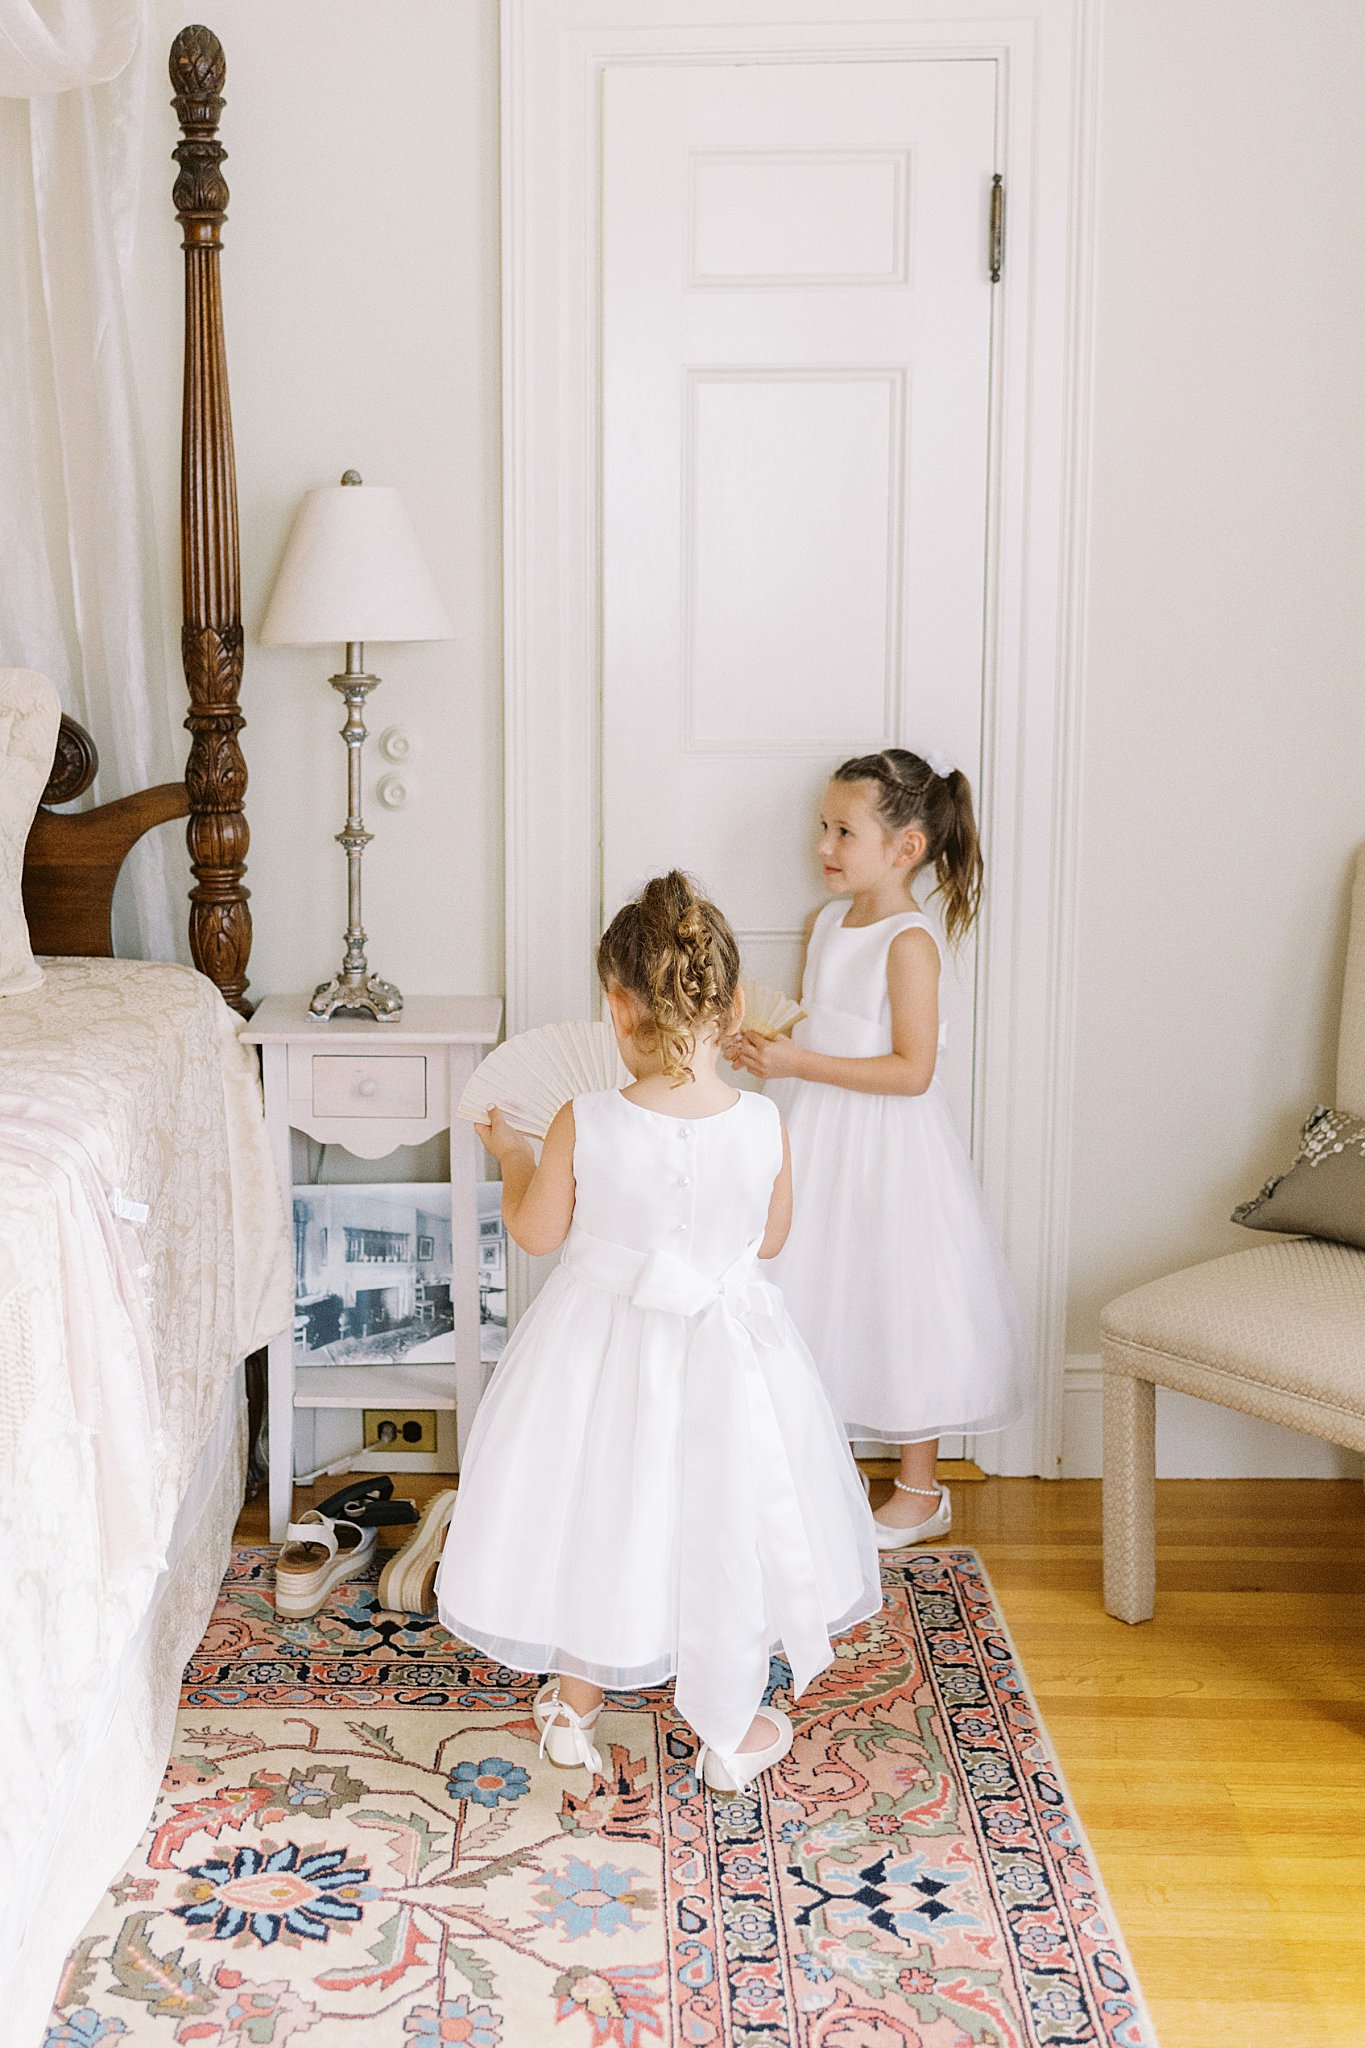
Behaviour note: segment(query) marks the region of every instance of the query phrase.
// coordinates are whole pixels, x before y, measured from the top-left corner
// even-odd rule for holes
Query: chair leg
[[[1106,1372],[1103,1391],[1103,1543],[1104,1603],[1107,1613],[1131,1625],[1151,1618],[1155,1606],[1155,1386],[1124,1373]]]

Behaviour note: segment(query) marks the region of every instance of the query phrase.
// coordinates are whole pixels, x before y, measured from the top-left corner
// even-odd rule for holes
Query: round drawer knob
[[[357,1093],[363,1097],[373,1097],[377,1091],[377,1082],[372,1078],[364,1078],[357,1085]]]

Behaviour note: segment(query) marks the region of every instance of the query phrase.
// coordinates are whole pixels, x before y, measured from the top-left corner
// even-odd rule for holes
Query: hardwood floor
[[[1080,1811],[1165,2048],[1360,2048],[1365,2041],[1365,1592],[1365,1493],[1358,1484],[1306,1482],[1162,1482],[1158,1489],[1158,1594],[1155,1620],[1133,1629],[1104,1615],[1100,1601],[1099,1484],[1000,1480],[955,1492],[955,1537],[982,1554]]]
[[[993,1479],[954,1486],[954,1541],[981,1552],[1086,1828],[1165,2048],[1365,2048],[1365,1490],[1353,1482],[1162,1482],[1158,1488],[1158,1595],[1155,1621],[1132,1629],[1105,1616],[1100,1601],[1100,1491],[1098,1483]],[[264,1508],[252,1503],[238,1527],[242,1541],[264,1541]],[[341,1483],[336,1479],[297,1497],[298,1508]],[[404,1490],[423,1495],[443,1481],[412,1479]]]

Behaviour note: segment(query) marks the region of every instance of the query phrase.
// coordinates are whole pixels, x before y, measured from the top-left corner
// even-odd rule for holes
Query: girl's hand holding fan
[[[487,1113],[487,1120],[476,1123],[476,1132],[485,1149],[504,1166],[510,1158],[522,1151],[534,1161],[534,1152],[530,1139],[509,1122],[501,1107],[494,1104]]]
[[[799,1076],[801,1063],[801,1050],[786,1036],[766,1037],[745,1028],[732,1043],[734,1050],[727,1048],[726,1055],[732,1064],[762,1080]]]
[[[743,1027],[723,1042],[722,1050],[729,1063],[764,1079],[794,1073],[795,1066],[784,1061],[784,1054],[793,1052],[788,1034],[805,1013],[800,1004],[781,992],[762,984],[744,980],[740,983],[744,1000]]]

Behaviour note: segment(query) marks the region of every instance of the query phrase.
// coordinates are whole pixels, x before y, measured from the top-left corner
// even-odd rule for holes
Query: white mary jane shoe
[[[902,1528],[883,1523],[874,1516],[873,1525],[877,1547],[881,1550],[897,1550],[946,1535],[952,1527],[951,1499],[947,1486],[938,1485],[935,1490],[938,1496],[936,1505],[928,1517],[918,1525]],[[898,1480],[892,1483],[901,1492],[928,1494],[928,1489],[911,1489]]]
[[[596,1777],[602,1775],[602,1760],[590,1737],[601,1712],[601,1706],[581,1716],[560,1698],[558,1678],[551,1678],[540,1689],[533,1704],[533,1716],[536,1726],[541,1730],[540,1753],[560,1768],[585,1767]]]
[[[287,1527],[286,1540],[277,1558],[275,1574],[275,1602],[277,1613],[294,1618],[306,1618],[318,1613],[332,1587],[371,1561],[376,1545],[376,1531],[342,1519],[329,1518],[313,1508]]]
[[[794,1735],[793,1726],[788,1716],[779,1709],[765,1705],[759,1709],[760,1715],[777,1729],[775,1739],[764,1748],[723,1756],[703,1744],[699,1755],[698,1768],[700,1777],[710,1790],[723,1796],[733,1796],[742,1791],[760,1775],[778,1763],[791,1749]]]

